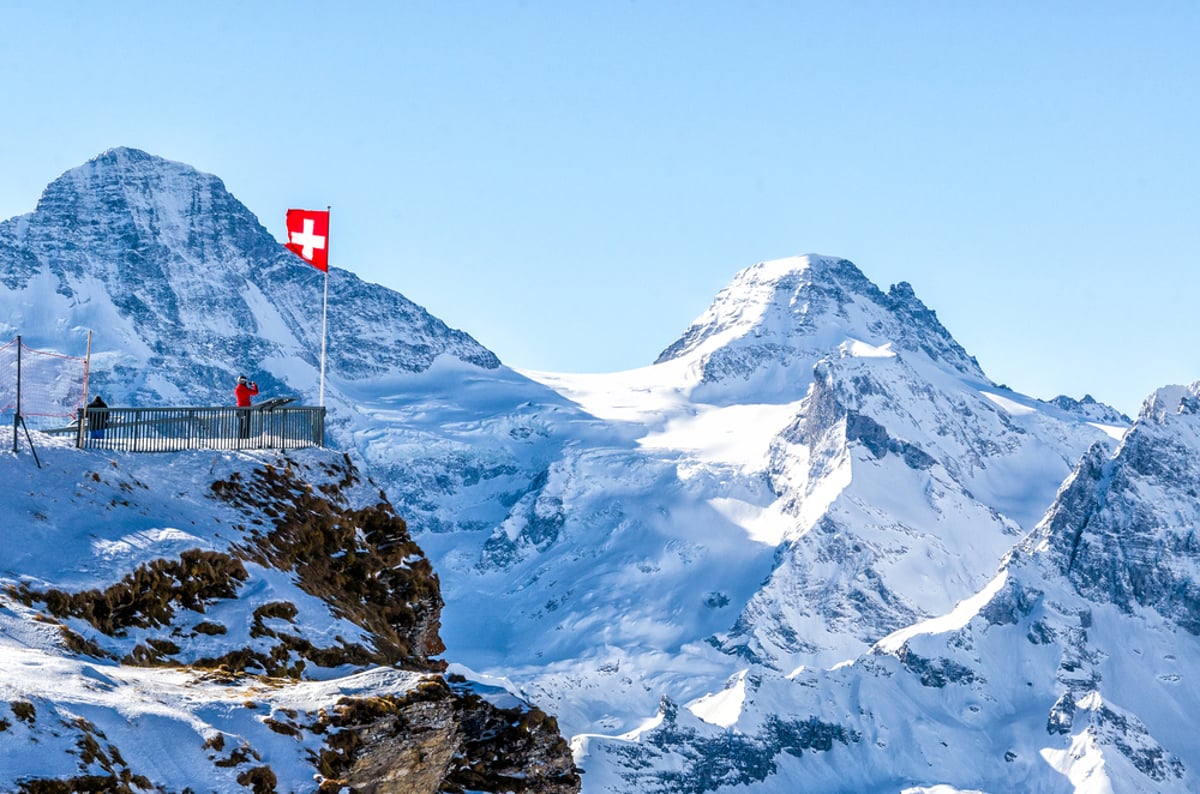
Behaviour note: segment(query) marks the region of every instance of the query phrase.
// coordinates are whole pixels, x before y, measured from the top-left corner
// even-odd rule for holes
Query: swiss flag
[[[328,247],[329,211],[288,209],[286,219],[288,238],[286,247],[321,271],[328,272]]]

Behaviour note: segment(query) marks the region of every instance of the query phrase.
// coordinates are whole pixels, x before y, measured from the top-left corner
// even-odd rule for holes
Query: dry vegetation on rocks
[[[237,546],[237,554],[265,566],[295,573],[300,589],[331,604],[336,614],[366,629],[372,635],[374,649],[355,659],[356,649],[348,649],[346,662],[396,665],[411,669],[441,670],[444,664],[431,658],[445,650],[439,636],[441,601],[438,579],[418,545],[410,538],[405,522],[397,516],[381,492],[378,504],[360,510],[347,507],[343,491],[356,483],[357,474],[347,457],[343,467],[327,466],[326,474],[335,478],[316,489],[299,478],[290,465],[257,469],[248,480],[237,475],[211,485],[214,495],[237,506],[255,509],[270,517],[273,526],[265,532],[257,527],[245,528],[247,540]]]
[[[139,567],[120,582],[102,590],[90,590],[73,594],[57,589],[38,592],[23,584],[11,593],[29,606],[36,600],[44,602],[48,611],[57,618],[73,617],[85,620],[102,633],[113,636],[131,627],[157,627],[169,624],[174,617],[176,608],[184,608],[203,613],[205,603],[220,598],[236,598],[238,585],[248,577],[240,560],[220,552],[195,549],[183,552],[178,560],[159,559]]]
[[[261,607],[252,615],[251,639],[268,640],[265,647],[231,647],[222,654],[191,660],[192,665],[235,674],[247,671],[299,679],[309,663],[322,667],[383,665],[433,671],[444,669],[444,662],[433,658],[445,649],[439,637],[441,599],[438,580],[426,558],[382,494],[377,504],[363,508],[350,508],[344,491],[357,483],[357,474],[347,457],[341,465],[325,464],[326,483],[314,488],[290,464],[258,468],[245,478],[239,473],[210,485],[213,496],[245,512],[248,525],[239,525],[244,540],[225,551],[195,549],[183,552],[178,559],[157,559],[142,565],[112,586],[73,593],[55,588],[39,591],[24,583],[8,592],[28,606],[40,601],[55,619],[78,618],[108,637],[125,637],[129,629],[164,629],[162,636],[148,636],[120,659],[125,663],[142,666],[180,664],[180,643],[197,634],[215,637],[228,633],[225,626],[204,620],[185,633],[170,625],[180,609],[201,613],[217,599],[235,599],[248,576],[244,561],[294,573],[299,588],[329,604],[333,613],[362,627],[371,639],[370,647],[346,641],[335,647],[318,647],[301,635],[267,625],[268,618],[290,622],[297,612],[294,605],[282,601]],[[61,629],[66,646],[74,653],[113,658],[113,654],[64,625]]]
[[[146,562],[110,586],[73,593],[56,587],[39,591],[26,582],[8,591],[27,606],[44,605],[39,621],[57,621],[68,651],[137,666],[178,665],[207,670],[200,680],[234,683],[251,674],[300,680],[308,663],[327,668],[386,666],[437,674],[445,669],[439,632],[442,601],[437,576],[382,493],[374,506],[358,507],[364,490],[348,457],[305,469],[285,459],[211,483],[211,496],[239,512],[238,537],[222,550],[193,549]],[[319,748],[310,758],[321,790],[365,794],[447,794],[471,791],[528,794],[572,794],[580,789],[579,772],[553,718],[534,708],[494,706],[464,685],[433,674],[405,693],[342,699],[333,707],[308,714],[284,708],[257,719],[268,731],[300,741],[316,737]],[[305,625],[296,603],[276,599],[236,612],[244,625],[222,625],[216,603],[239,598],[239,591],[252,583],[260,566],[288,572],[299,590],[324,602],[333,615],[361,627],[363,640],[319,648],[305,637]],[[126,764],[119,750],[88,724],[62,726],[78,733],[79,774],[71,778],[26,780],[20,790],[25,793],[160,791]],[[276,792],[280,783],[254,738],[215,733],[204,742],[203,751],[215,769],[232,770],[241,788],[260,794]],[[14,720],[33,724],[39,717],[33,704],[21,699],[10,704]],[[188,644],[201,642],[218,654],[198,659]],[[85,625],[97,633],[84,639]]]

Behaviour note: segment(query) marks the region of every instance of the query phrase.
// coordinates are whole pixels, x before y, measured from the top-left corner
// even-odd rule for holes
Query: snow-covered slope
[[[1200,691],[1194,684],[1200,652],[1200,549],[1195,538],[1200,512],[1195,492],[1200,454],[1200,384],[1160,390],[1147,403],[1115,455],[1094,447],[1068,479],[1046,517],[984,588],[946,614],[905,628],[881,640],[870,652],[832,670],[804,669],[785,675],[750,666],[732,677],[724,688],[681,706],[664,700],[657,718],[633,736],[580,738],[594,791],[843,791],[902,791],[1190,792],[1200,787]]]
[[[771,327],[696,322],[730,345],[753,339],[752,370],[705,369],[724,349],[703,339],[650,367],[626,373],[580,376],[525,373],[571,401],[569,405],[522,404],[523,424],[494,417],[477,426],[453,423],[464,449],[508,435],[519,438],[529,454],[505,457],[450,481],[442,503],[502,512],[472,525],[439,523],[439,534],[422,537],[447,585],[446,635],[482,670],[507,677],[558,714],[570,731],[618,733],[637,727],[664,694],[686,702],[751,663],[785,673],[801,665],[831,665],[859,654],[897,628],[948,609],[989,581],[999,560],[1041,516],[1078,457],[1094,442],[1111,445],[1122,430],[1000,388],[986,378],[907,288],[900,312],[847,261],[803,257],[755,266],[718,299],[721,311],[742,319],[787,316],[791,306],[805,306],[785,345],[773,342]],[[379,432],[376,453],[392,459],[395,472],[426,469]],[[808,302],[797,298],[823,277],[851,284]],[[410,424],[418,422],[425,396],[395,396]],[[764,285],[762,273],[775,273],[779,288]],[[750,380],[760,401],[745,397]]]

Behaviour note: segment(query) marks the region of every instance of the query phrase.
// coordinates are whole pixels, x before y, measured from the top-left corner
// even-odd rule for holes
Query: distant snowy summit
[[[970,378],[987,381],[977,362],[957,343],[906,283],[897,284],[884,294],[851,261],[811,254],[759,263],[742,270],[678,339],[663,351],[655,363],[692,359],[701,370],[703,383],[743,381],[762,388],[779,367],[799,367],[804,374],[819,359],[846,342],[873,347],[887,346],[892,352],[919,351]]]
[[[1051,404],[1077,415],[1085,416],[1091,420],[1102,424],[1122,426],[1132,424],[1132,419],[1108,405],[1097,401],[1089,394],[1078,400],[1064,395],[1060,395],[1048,401]]]
[[[31,342],[74,352],[85,328],[95,329],[94,384],[116,400],[150,404],[225,401],[231,380],[241,373],[253,374],[266,392],[315,394],[321,337],[321,274],[287,251],[218,178],[185,165],[125,147],[111,149],[60,177],[46,188],[34,212],[0,223],[0,335],[22,333]],[[464,332],[452,329],[397,292],[362,281],[348,271],[332,268],[329,314],[329,375],[334,388],[385,374],[422,372],[443,354],[486,369],[499,366],[498,358]]]

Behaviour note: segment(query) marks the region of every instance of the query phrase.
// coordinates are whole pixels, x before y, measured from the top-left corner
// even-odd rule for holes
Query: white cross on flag
[[[286,247],[321,271],[328,272],[328,246],[329,212],[308,210],[288,209],[286,219],[288,238]]]

